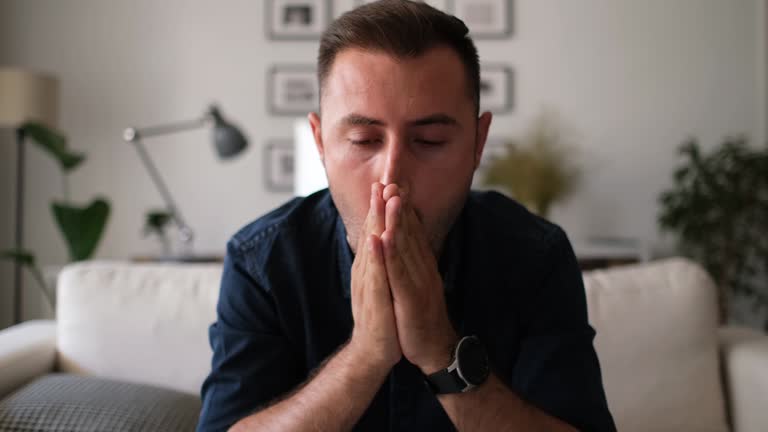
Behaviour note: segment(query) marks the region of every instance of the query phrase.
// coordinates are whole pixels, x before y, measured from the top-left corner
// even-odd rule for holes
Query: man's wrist
[[[430,375],[445,369],[449,367],[453,361],[454,352],[459,341],[458,336],[449,338],[449,341],[442,345],[442,348],[436,351],[432,357],[424,361],[422,365],[417,365],[424,375]]]
[[[361,375],[374,378],[385,377],[395,364],[381,360],[350,340],[342,349],[340,352],[343,356],[345,362],[349,367],[359,371]]]

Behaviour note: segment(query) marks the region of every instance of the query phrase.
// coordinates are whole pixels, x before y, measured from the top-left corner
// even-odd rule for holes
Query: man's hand
[[[399,344],[392,299],[384,259],[381,236],[385,228],[383,192],[384,187],[379,183],[373,183],[371,190],[370,209],[363,227],[363,232],[359,239],[356,256],[352,267],[351,278],[351,296],[354,325],[350,346],[365,355],[361,358],[369,359],[377,365],[381,365],[388,370],[398,362],[403,355]]]
[[[400,345],[403,355],[427,375],[449,366],[453,349],[458,341],[458,337],[449,320],[444,294],[443,283],[437,267],[437,260],[430,246],[423,226],[409,202],[405,191],[401,191],[397,185],[391,184],[384,189],[383,196],[385,200],[385,229],[381,237],[383,245],[387,276],[393,299],[394,313]]]

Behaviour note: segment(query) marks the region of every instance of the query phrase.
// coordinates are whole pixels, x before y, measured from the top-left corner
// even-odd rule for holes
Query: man
[[[242,229],[229,241],[216,320],[209,332],[214,353],[212,371],[203,386],[199,431],[287,431],[392,430],[530,431],[615,430],[604,395],[598,361],[592,343],[595,332],[588,324],[584,291],[577,263],[564,232],[497,193],[469,193],[491,122],[491,113],[479,114],[479,69],[477,52],[462,22],[422,3],[386,0],[360,7],[336,20],[323,35],[317,66],[321,91],[320,113],[308,115],[330,185],[328,190],[292,201]]]

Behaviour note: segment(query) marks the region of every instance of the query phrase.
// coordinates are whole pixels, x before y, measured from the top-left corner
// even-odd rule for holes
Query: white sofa
[[[705,431],[768,432],[768,336],[745,328],[718,328],[716,296],[712,281],[699,266],[680,258],[651,263],[584,273],[590,318],[597,332],[595,344],[600,360],[609,404],[620,431]],[[34,378],[54,370],[145,383],[196,394],[208,371],[211,352],[207,338],[208,325],[214,320],[221,270],[220,265],[136,264],[117,262],[89,262],[69,266],[59,275],[57,321],[31,321],[0,332],[0,398]]]

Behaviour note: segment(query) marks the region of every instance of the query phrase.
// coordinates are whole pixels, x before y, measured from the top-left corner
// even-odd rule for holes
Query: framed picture
[[[510,67],[502,65],[481,65],[480,76],[480,105],[481,111],[490,111],[495,114],[504,113],[512,110],[513,104],[513,73]]]
[[[277,40],[284,39],[319,39],[322,33],[329,23],[330,15],[330,0],[266,0],[266,20],[267,36],[271,39]]]
[[[453,6],[451,13],[462,20],[466,24],[470,31],[470,35],[474,38],[506,38],[512,33],[513,4],[513,0],[452,0]]]
[[[264,164],[265,182],[267,189],[273,192],[292,192],[294,183],[294,169],[295,165],[294,158],[294,146],[292,141],[287,139],[275,140],[268,142],[264,150]]]
[[[376,0],[333,0],[333,19],[337,18],[346,12],[364,4],[372,2]],[[450,11],[449,6],[449,2],[452,0],[423,0],[423,1],[440,10],[447,13]]]
[[[315,67],[308,65],[277,65],[270,70],[267,82],[268,110],[271,114],[280,115],[304,115],[312,111],[317,111],[319,104],[319,91]]]

